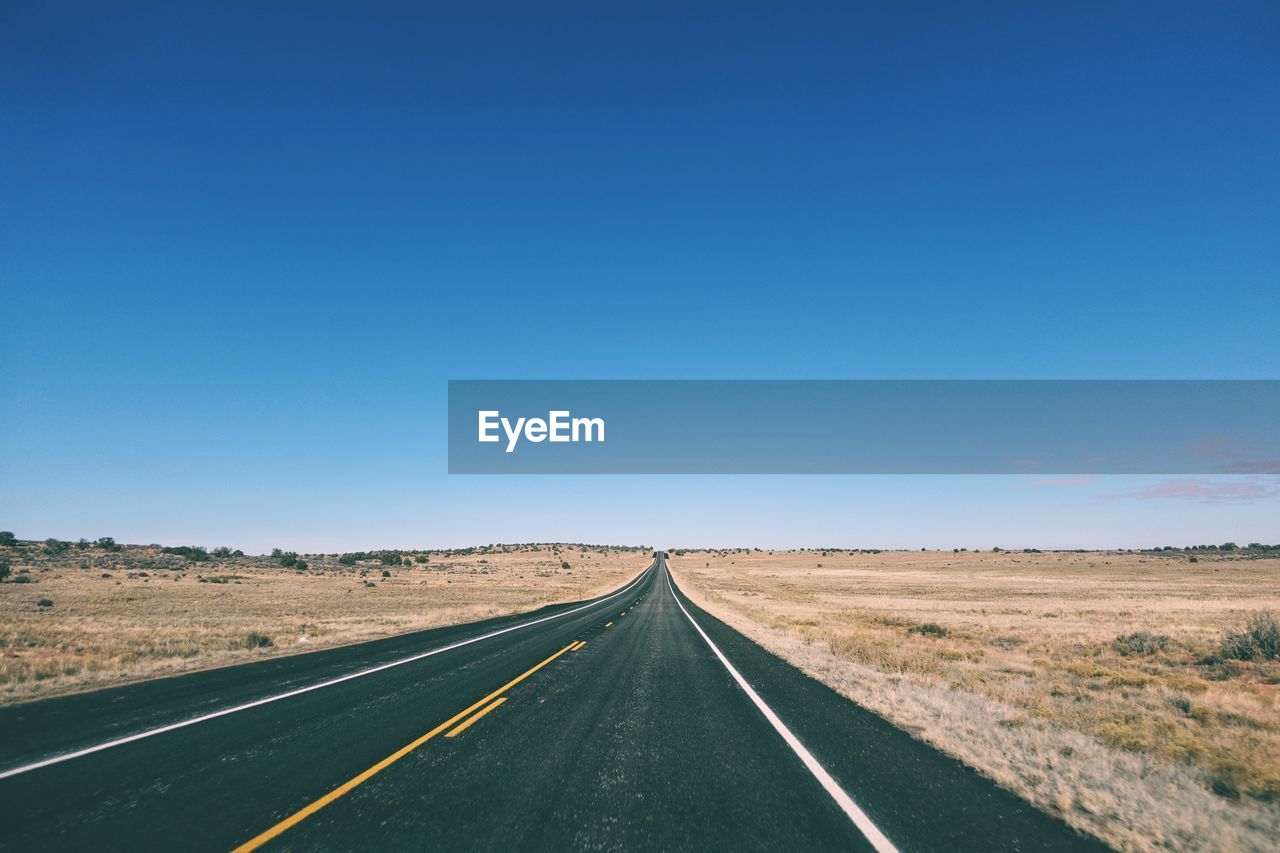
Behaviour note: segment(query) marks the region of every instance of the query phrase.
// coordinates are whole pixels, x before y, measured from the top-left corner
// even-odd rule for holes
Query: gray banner
[[[1280,381],[795,381],[645,380],[588,381],[456,380],[449,383],[449,471],[458,474],[1028,474],[1145,474],[1280,473]]]

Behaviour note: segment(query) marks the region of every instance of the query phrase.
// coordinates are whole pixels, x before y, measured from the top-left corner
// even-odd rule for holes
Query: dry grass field
[[[1280,836],[1280,661],[1265,659],[1280,639],[1263,620],[1244,649],[1224,647],[1224,639],[1267,611],[1280,615],[1280,558],[1243,552],[1199,554],[1193,563],[1185,553],[721,552],[689,552],[673,555],[672,572],[695,602],[814,676],[1075,825],[1121,849],[1276,850]]]
[[[278,558],[233,556],[192,558],[150,547],[20,543],[0,549],[0,564],[8,563],[10,575],[0,588],[0,703],[12,703],[165,675],[315,649],[527,610],[549,603],[592,597],[621,585],[650,563],[649,551],[562,545],[499,546],[460,552],[384,552],[342,564],[336,555],[300,555],[306,570],[283,566]]]

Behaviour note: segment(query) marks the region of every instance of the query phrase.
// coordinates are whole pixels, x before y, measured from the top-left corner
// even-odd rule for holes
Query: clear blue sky
[[[279,4],[59,3],[8,3],[0,14],[0,390],[0,526],[25,535],[321,549],[559,539],[685,544],[944,546],[1127,545],[1280,538],[1276,479],[1047,481],[1024,478],[462,478],[445,474],[445,380],[462,378],[1280,378],[1280,9],[1272,2],[1031,4],[630,4]]]

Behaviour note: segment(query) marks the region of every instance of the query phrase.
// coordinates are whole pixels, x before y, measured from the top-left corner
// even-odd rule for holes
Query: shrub
[[[1264,612],[1254,616],[1242,630],[1228,630],[1219,649],[1219,657],[1223,659],[1248,661],[1255,660],[1274,660],[1280,657],[1280,624],[1270,612]]]
[[[300,559],[296,559],[293,566],[297,571],[306,571],[308,568],[308,563]]]
[[[17,541],[15,534],[10,531],[0,531],[0,545],[7,546],[15,546]]]
[[[11,583],[20,584],[26,584],[34,582],[29,575],[25,574],[20,574],[12,578]]]
[[[390,578],[392,573],[388,570],[383,570],[381,574],[382,578]]]
[[[389,551],[391,552],[383,552],[378,555],[381,563],[385,565],[401,565],[401,558],[399,552]]]
[[[53,600],[46,598],[41,598],[37,600],[36,605],[41,608],[49,608],[54,606]]]
[[[947,636],[948,630],[943,626],[933,623],[925,623],[911,628],[910,632],[928,636],[941,637]]]
[[[350,566],[354,565],[357,561],[357,558],[355,554],[345,553],[338,558],[338,562],[343,565]]]
[[[429,561],[429,557],[426,555],[419,555],[414,558],[416,563],[421,564],[427,564]]]
[[[221,559],[233,556],[233,552],[229,547],[223,546],[216,547],[210,552],[213,557]]]
[[[1123,655],[1148,655],[1157,653],[1164,650],[1170,642],[1169,636],[1152,634],[1147,632],[1137,632],[1129,634],[1118,636],[1112,641],[1111,645],[1114,650]]]
[[[174,546],[161,548],[162,553],[181,556],[189,560],[196,562],[201,562],[209,560],[209,553],[204,547],[196,546]]]
[[[566,561],[561,561],[561,569],[566,570],[570,570],[571,568],[570,564]]]
[[[1212,681],[1228,681],[1241,675],[1243,671],[1239,664],[1229,660],[1221,661],[1210,660],[1206,661],[1215,665],[1206,673],[1206,678]]]
[[[274,642],[270,636],[262,632],[254,631],[248,633],[244,639],[244,646],[251,649],[260,648],[264,648],[273,646]]]
[[[11,573],[11,568],[10,563],[6,560],[0,560],[0,581],[7,579]]]
[[[58,555],[66,552],[70,547],[72,543],[51,538],[47,538],[44,543],[46,552],[51,555]]]
[[[296,565],[298,561],[297,553],[295,552],[274,553],[277,558],[281,566],[288,567],[292,567]]]

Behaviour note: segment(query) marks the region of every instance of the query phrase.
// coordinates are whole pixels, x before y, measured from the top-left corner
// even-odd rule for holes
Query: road
[[[7,850],[571,850],[1073,850],[1104,849],[954,760],[913,739],[772,655],[694,605],[677,589],[660,554],[634,581],[604,598],[507,618],[0,709],[0,849]]]

